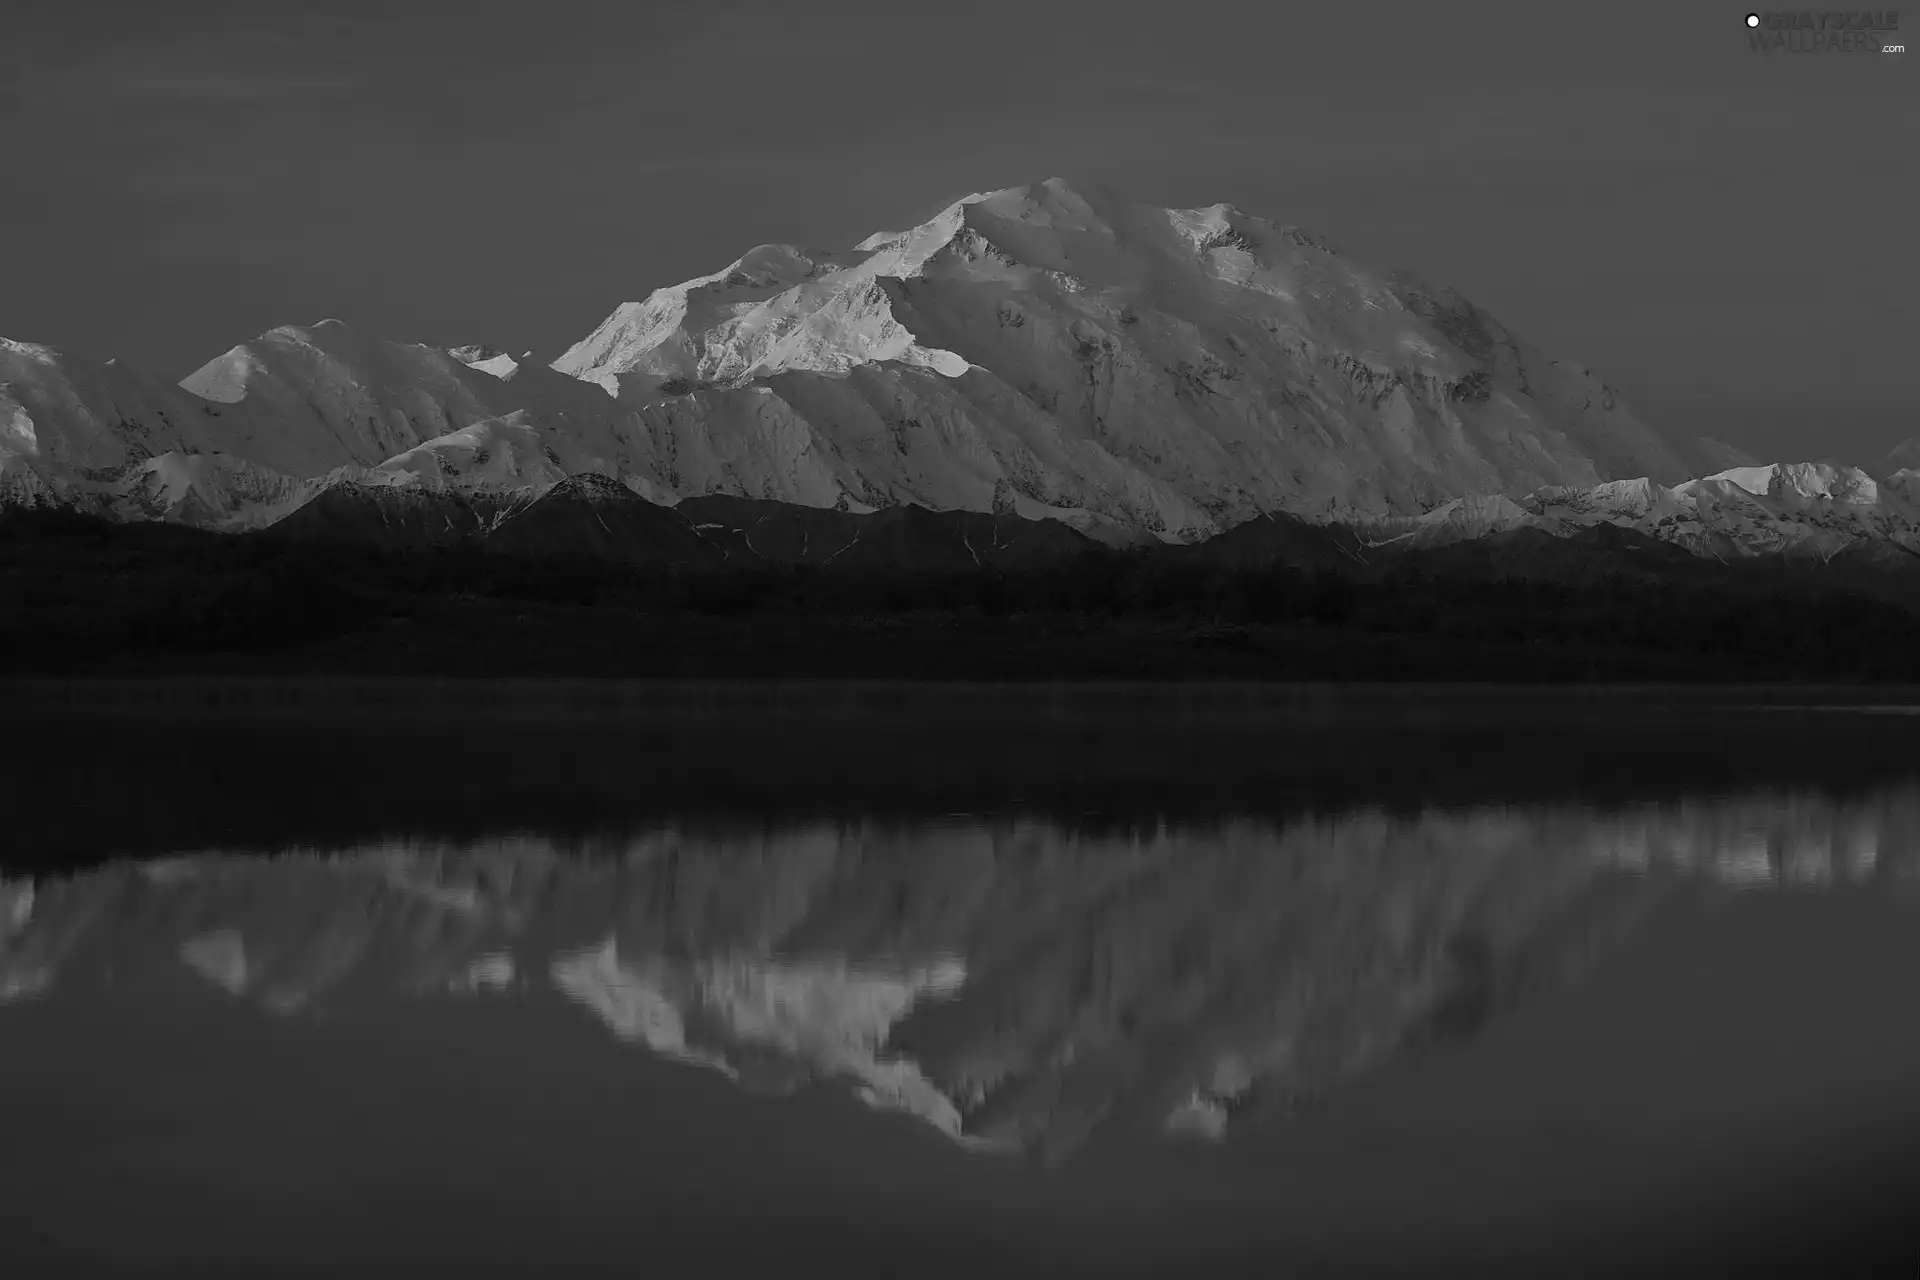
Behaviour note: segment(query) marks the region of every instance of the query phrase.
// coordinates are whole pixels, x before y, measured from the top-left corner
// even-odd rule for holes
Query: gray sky
[[[1059,176],[1178,206],[1230,200],[1249,212],[1313,228],[1362,257],[1452,284],[1548,351],[1595,366],[1670,433],[1718,435],[1766,457],[1874,459],[1919,428],[1920,55],[1760,55],[1749,50],[1742,7],[1710,3],[1421,0],[1315,3],[847,0],[543,0],[535,4],[10,0],[0,59],[0,334],[120,357],[176,377],[265,328],[335,316],[398,339],[484,341],[554,356],[623,300],[722,265],[766,240],[838,246],[919,220],[960,194]],[[1920,39],[1920,9],[1900,34]]]

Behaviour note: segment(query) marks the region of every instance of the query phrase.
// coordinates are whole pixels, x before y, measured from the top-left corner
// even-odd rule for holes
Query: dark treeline
[[[115,525],[60,513],[14,512],[0,518],[0,667],[13,674],[206,669],[479,674],[876,676],[1558,680],[1603,679],[1786,679],[1909,680],[1920,678],[1920,611],[1803,569],[1701,565],[1682,574],[1604,573],[1566,582],[1538,573],[1461,572],[1442,557],[1406,556],[1362,572],[1220,563],[1186,549],[1146,552],[1099,551],[1036,567],[968,572],[772,567],[714,572],[508,556],[471,546],[405,552],[260,534],[235,537],[159,525]]]

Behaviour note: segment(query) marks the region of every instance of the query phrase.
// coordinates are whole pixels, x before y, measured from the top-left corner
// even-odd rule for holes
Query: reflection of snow
[[[1648,832],[1640,825],[1603,831],[1602,861],[1608,861],[1625,870],[1644,871],[1650,866],[1653,852]]]
[[[1783,872],[1785,880],[1796,885],[1815,887],[1829,884],[1833,878],[1831,839],[1827,833],[1810,833],[1789,844],[1783,855]]]
[[[0,1003],[25,999],[43,992],[52,984],[53,972],[38,948],[29,945],[23,948],[28,954],[7,955],[6,951],[15,938],[25,933],[33,918],[36,899],[35,884],[29,880],[10,881],[0,880]]]
[[[1170,1133],[1216,1141],[1224,1136],[1228,1123],[1228,1114],[1225,1108],[1216,1102],[1204,1098],[1196,1091],[1175,1107],[1165,1120],[1165,1127]]]
[[[269,941],[266,966],[260,964],[259,947],[246,965],[247,985],[260,987],[263,967],[272,969],[274,981],[261,992],[262,1006],[277,1014],[290,1015],[311,1007],[318,996],[332,988],[359,967],[374,936],[363,918],[349,915],[328,923],[319,933],[298,949],[275,948]]]
[[[157,859],[138,864],[139,874],[149,882],[161,885],[171,885],[185,882],[196,878],[204,871],[207,858],[187,856]]]
[[[52,971],[44,966],[33,966],[16,970],[8,967],[0,967],[0,1003],[29,998],[43,992],[51,983]]]
[[[896,974],[859,971],[838,960],[785,963],[742,957],[700,963],[701,996],[740,1039],[831,1055],[870,1054],[884,1043],[888,1030],[910,1008],[923,989],[950,992],[958,986],[953,963]]]
[[[738,1078],[722,1051],[689,1043],[689,1019],[723,1043],[779,1050],[821,1075],[853,1077],[859,1097],[876,1108],[909,1112],[958,1139],[962,1125],[958,1109],[908,1058],[880,1058],[889,1030],[924,994],[951,995],[965,981],[964,965],[952,958],[898,972],[868,969],[839,961],[784,961],[739,955],[677,964],[654,956],[623,963],[611,939],[601,946],[557,961],[552,972],[559,989],[594,1010],[622,1039],[639,1041],[663,1056],[700,1063]]]
[[[1718,879],[1736,888],[1760,887],[1772,884],[1774,879],[1773,867],[1770,859],[1767,832],[1746,832],[1719,851],[1715,866],[1715,872]]]
[[[1879,850],[1879,832],[1872,827],[1862,824],[1855,824],[1847,833],[1844,844],[1844,859],[1848,867],[1850,876],[1857,881],[1871,880],[1877,866]]]
[[[724,1058],[688,1048],[684,1024],[679,1010],[660,987],[662,968],[656,961],[637,968],[621,965],[614,942],[610,940],[600,947],[557,960],[553,968],[553,980],[564,993],[590,1008],[622,1039],[639,1041],[663,1056],[710,1067],[730,1076],[737,1074]]]
[[[909,1115],[963,1143],[1064,1150],[1119,1115],[1202,1138],[1275,1117],[1388,1060],[1423,1034],[1466,977],[1449,939],[1482,940],[1496,979],[1516,956],[1570,982],[1657,905],[1711,883],[1817,890],[1836,883],[1895,889],[1905,866],[1920,867],[1920,785],[1851,800],[1785,790],[1621,806],[1483,806],[1406,815],[1373,808],[1273,825],[1251,819],[1191,830],[1177,822],[1112,837],[980,814],[916,830],[877,824],[647,838],[582,852],[531,839],[457,850],[385,844],[363,853],[203,857],[158,864],[114,863],[71,877],[0,881],[0,1001],[60,988],[77,962],[151,972],[177,963],[266,1013],[365,1000],[381,990],[444,998],[547,982],[630,1046],[774,1093],[829,1080],[876,1108]],[[783,939],[859,939],[857,957],[775,952]],[[132,947],[151,949],[159,965],[126,963]],[[927,952],[930,938],[967,958]]]
[[[193,970],[233,994],[240,995],[246,990],[250,976],[243,938],[237,929],[225,928],[189,940],[181,948],[182,959]]]
[[[858,970],[841,961],[783,963],[767,960],[736,958],[700,964],[700,996],[738,1040],[775,1047],[805,1059],[825,1074],[848,1074],[861,1082],[860,1096],[875,1108],[905,1110],[956,1136],[962,1127],[958,1110],[908,1059],[879,1060],[878,1056],[890,1029],[912,1006],[923,991],[951,994],[964,980],[964,968],[954,959],[899,974]]]
[[[1685,805],[1673,810],[1647,810],[1615,817],[1596,815],[1587,820],[1594,826],[1593,847],[1602,866],[1635,874],[1650,874],[1660,868],[1707,876],[1734,889],[1823,888],[1843,880],[1858,883],[1874,877],[1882,832],[1876,815],[1837,812],[1830,806],[1788,794],[1712,807]]]
[[[515,975],[515,962],[510,954],[497,952],[475,958],[463,973],[450,982],[449,989],[457,994],[468,994],[484,990],[501,991],[511,986]]]
[[[391,887],[422,899],[444,910],[466,915],[482,915],[486,909],[479,888],[473,884],[451,884],[444,881],[438,860],[405,850],[392,850],[380,857],[386,881]]]
[[[9,882],[0,879],[0,942],[4,942],[12,934],[26,927],[32,916],[35,899],[35,887],[32,881]]]

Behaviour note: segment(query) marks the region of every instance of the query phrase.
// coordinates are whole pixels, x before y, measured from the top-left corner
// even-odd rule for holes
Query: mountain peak
[[[526,360],[526,355],[517,359],[503,350],[486,344],[469,344],[460,346],[444,348],[447,355],[469,367],[502,379],[508,379],[515,375]]]
[[[354,328],[341,319],[328,317],[308,324],[288,324],[273,327],[251,339],[250,343],[292,342],[314,344],[334,343],[356,336]]]
[[[0,337],[0,352],[10,353],[30,360],[46,362],[57,362],[63,355],[60,350],[49,345],[19,341]]]
[[[857,466],[865,479],[820,480],[821,492],[868,494],[867,484],[890,485],[893,499],[984,510],[1004,481],[1035,505],[1187,538],[1264,510],[1413,516],[1455,498],[1643,476],[1671,485],[1698,473],[1586,370],[1536,353],[1457,293],[1364,265],[1299,229],[1250,216],[1227,200],[1183,210],[1138,206],[1103,191],[1080,191],[1059,176],[960,198],[914,228],[867,237],[850,255],[818,256],[786,246],[757,246],[723,272],[655,291],[644,303],[625,304],[552,366],[668,421],[782,422],[783,439],[808,440],[807,467]],[[924,381],[927,372],[968,382],[950,393]]]
[[[1858,468],[1826,462],[1807,463],[1777,463],[1760,466],[1731,468],[1689,483],[1696,486],[1723,481],[1757,496],[1776,496],[1790,494],[1803,498],[1829,498],[1838,502],[1870,504],[1877,500],[1877,487],[1873,479]]]
[[[1057,176],[1036,181],[974,194],[959,203],[969,204],[998,199],[1031,201],[1036,203],[1049,201],[1060,202],[1077,201],[1085,204],[1085,197],[1064,179]]]
[[[344,321],[334,318],[325,318],[307,325],[291,324],[275,326],[236,348],[260,344],[293,343],[324,346],[339,343],[357,336],[353,328]]]
[[[1050,178],[1041,182],[975,195],[960,203],[967,209],[979,209],[1042,227],[1084,228],[1102,220],[1093,202],[1059,178]]]

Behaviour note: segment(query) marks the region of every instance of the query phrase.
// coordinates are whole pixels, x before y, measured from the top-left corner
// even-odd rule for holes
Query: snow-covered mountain
[[[112,970],[115,983],[186,999],[177,975],[278,1017],[342,1017],[371,1002],[456,997],[568,999],[625,1044],[768,1091],[829,1079],[977,1148],[1065,1154],[1102,1127],[1141,1125],[1210,1138],[1288,1111],[1437,1040],[1473,1034],[1522,997],[1579,977],[1659,903],[1699,885],[1752,889],[1866,885],[1897,892],[1912,877],[1920,793],[1899,787],[1848,798],[1769,792],[1605,809],[1566,805],[1329,813],[1278,824],[1252,821],[1092,835],[1029,819],[914,826],[856,821],[727,834],[660,828],[597,842],[591,854],[528,835],[457,846],[400,841],[343,852],[207,853],[0,883],[0,1002],[58,998]]]
[[[1194,210],[1149,209],[1079,193],[1056,180],[962,199],[916,229],[867,239],[851,255],[762,245],[725,269],[622,306],[554,366],[649,408],[650,419],[742,459],[774,497],[820,505],[819,488],[837,485],[859,500],[987,509],[998,485],[1039,508],[1088,511],[1185,541],[1270,509],[1335,518],[1417,513],[1449,498],[1649,474],[1676,483],[1693,468],[1584,368],[1545,358],[1456,294],[1359,263],[1313,236],[1220,205]]]
[[[184,449],[201,452],[234,446],[216,412],[196,397],[116,361],[97,362],[77,354],[42,345],[0,340],[0,468],[31,467],[81,475],[110,471],[161,452]]]
[[[494,512],[524,505],[567,477],[598,474],[657,504],[714,494],[860,513],[899,506],[1060,519],[1105,542],[1197,541],[1268,512],[1355,525],[1372,541],[1424,546],[1525,526],[1563,534],[1600,522],[1628,525],[1710,557],[1783,551],[1826,556],[1861,540],[1917,550],[1908,470],[1881,483],[1828,463],[1767,467],[1715,440],[1665,440],[1584,367],[1546,357],[1453,291],[1359,262],[1314,235],[1219,205],[1185,211],[1142,207],[1052,181],[963,198],[919,226],[836,251],[761,245],[722,269],[622,305],[550,366],[485,345],[438,347],[377,339],[336,320],[271,330],[209,362],[175,387],[119,365],[25,344],[0,342],[0,502],[67,505],[122,519],[164,519],[235,531],[270,526],[325,494],[331,515],[306,524],[467,528],[466,517],[426,509],[469,499]]]
[[[102,484],[103,471],[171,451],[220,452],[299,481],[364,467],[413,482],[538,489],[565,474],[600,471],[651,497],[719,492],[823,507],[846,504],[1054,514],[1189,540],[1268,509],[1326,516],[1416,514],[1447,498],[1646,475],[1676,483],[1689,465],[1585,370],[1541,356],[1455,294],[1355,262],[1312,236],[1219,206],[1196,210],[1147,209],[1074,191],[1058,180],[959,200],[923,225],[836,253],[762,245],[721,270],[622,306],[549,368],[486,346],[445,349],[377,340],[335,320],[273,330],[216,358],[172,388],[121,369],[10,344],[5,376],[12,471]]]
[[[1514,529],[1531,528],[1561,537],[1602,524],[1632,529],[1710,559],[1777,555],[1825,561],[1850,548],[1887,549],[1920,554],[1920,471],[1901,470],[1878,482],[1859,469],[1825,462],[1738,467],[1669,487],[1647,478],[1611,482],[1589,488],[1547,487],[1515,499],[1499,496],[1459,498],[1421,516],[1368,522],[1364,538],[1375,545],[1436,546]]]
[[[238,531],[271,525],[325,492],[352,497],[385,488],[384,506],[426,501],[449,492],[530,498],[566,476],[593,473],[625,475],[636,493],[671,500],[631,467],[632,442],[618,434],[638,421],[595,388],[542,367],[479,348],[444,349],[367,338],[337,320],[309,327],[283,327],[235,348],[172,388],[110,362],[103,365],[48,348],[9,343],[0,348],[0,501],[32,505],[63,505],[122,519],[161,519]]]
[[[72,506],[120,518],[176,518],[197,524],[206,512],[273,506],[297,487],[289,477],[249,463],[235,449],[233,426],[216,408],[185,391],[114,361],[98,362],[55,348],[0,339],[0,504]]]

